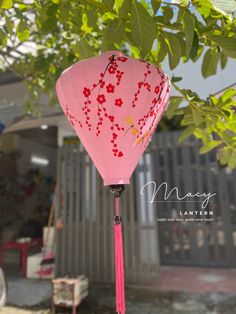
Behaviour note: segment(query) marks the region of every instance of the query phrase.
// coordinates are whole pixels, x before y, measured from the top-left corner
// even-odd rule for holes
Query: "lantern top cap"
[[[127,56],[125,54],[120,51],[116,50],[108,50],[110,51],[105,51],[101,54],[103,55],[107,55],[105,54],[112,55],[112,54],[117,56],[119,56],[117,57],[122,56]]]

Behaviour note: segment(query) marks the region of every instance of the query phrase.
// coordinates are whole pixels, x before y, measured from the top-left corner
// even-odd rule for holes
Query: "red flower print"
[[[105,96],[103,94],[99,94],[101,95],[98,95],[97,100],[99,104],[103,104],[106,100]]]
[[[108,69],[108,71],[110,74],[114,74],[115,72],[115,68],[112,64]]]
[[[151,87],[149,83],[144,83],[147,85],[145,85],[148,91],[152,90],[151,89]]]
[[[119,57],[116,59],[122,62],[126,62],[128,58],[124,57]]]
[[[155,93],[159,93],[160,88],[161,87],[157,86],[155,88]]]
[[[123,103],[122,99],[120,98],[116,99],[115,100],[115,105],[121,107]]]
[[[114,116],[109,116],[109,119],[113,124],[114,120]]]
[[[154,110],[153,109],[150,113],[151,118],[154,114]]]
[[[105,81],[101,80],[100,81],[100,87],[103,88],[105,84]]]
[[[90,89],[85,87],[84,88],[83,93],[85,97],[88,97],[90,94]]]
[[[114,93],[114,90],[115,86],[111,84],[108,84],[106,87],[108,93]]]
[[[122,157],[123,155],[124,154],[120,151],[119,150],[118,157]]]
[[[138,87],[141,88],[143,84],[144,83],[140,81],[139,83],[138,81]]]

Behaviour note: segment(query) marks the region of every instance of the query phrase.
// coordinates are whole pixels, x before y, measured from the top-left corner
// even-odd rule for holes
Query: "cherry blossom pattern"
[[[115,59],[114,61],[108,68],[108,73],[112,75],[116,74],[114,75],[116,75],[117,82],[116,80],[116,85],[119,86],[121,82],[122,78],[124,74],[124,71],[121,71],[120,72],[118,63]],[[123,62],[125,62],[129,59],[125,57],[118,57],[117,60]]]
[[[149,92],[151,91],[151,87],[149,83],[146,82],[148,75],[151,74],[150,65],[150,64],[145,62],[146,64],[146,71],[144,72],[144,76],[143,80],[138,82],[138,86],[137,90],[134,94],[134,99],[132,101],[132,107],[136,107],[136,106],[138,99],[140,92],[141,94],[141,90],[143,87],[146,88]],[[144,61],[139,60],[142,62]]]
[[[103,123],[103,117],[101,115],[102,109],[100,108],[98,108],[98,113],[97,111],[98,118],[98,122],[96,128],[96,134],[98,137],[101,132],[101,131],[100,129]]]
[[[114,55],[108,58],[109,61],[104,71],[100,73],[100,77],[97,83],[93,84],[91,90],[87,85],[83,90],[83,94],[86,99],[84,103],[84,107],[81,109],[84,111],[86,119],[86,123],[90,130],[91,130],[90,118],[88,114],[90,111],[91,102],[90,98],[97,88],[98,89],[98,93],[96,97],[97,105],[98,105],[97,112],[98,121],[96,127],[96,136],[99,136],[101,132],[101,128],[105,119],[109,120],[110,125],[111,124],[110,128],[112,132],[111,145],[112,143],[112,151],[114,156],[119,158],[123,157],[123,153],[118,147],[117,140],[119,136],[121,131],[124,131],[124,128],[119,125],[116,121],[114,115],[109,114],[106,104],[106,94],[114,93],[115,89],[115,85],[110,82],[106,83],[107,79],[107,74],[116,75],[116,85],[120,85],[119,84],[125,72],[119,70],[119,65],[116,61],[116,57]],[[115,100],[117,105],[120,106],[124,103],[121,99],[117,99],[119,100]],[[127,58],[124,57],[118,61],[122,62],[126,62]]]
[[[125,62],[129,59],[126,57],[118,57],[117,60],[123,62]]]
[[[82,124],[75,116],[70,113],[68,105],[66,105],[66,111],[65,113],[66,115],[73,127],[75,126],[75,122],[76,123],[82,128]]]
[[[112,137],[111,142],[113,146],[112,151],[114,155],[115,156],[120,157],[118,158],[123,157],[123,152],[117,148],[116,140],[118,136],[117,133],[113,132],[112,135]]]
[[[106,86],[106,89],[107,93],[114,93],[115,89],[115,86],[110,83]]]
[[[156,108],[157,104],[160,103],[161,103],[162,99],[160,98],[162,90],[163,89],[161,89],[157,98],[155,98],[152,100],[152,104],[149,109],[149,110],[143,117],[138,120],[138,124],[140,127],[140,134],[137,135],[138,138],[141,134],[142,136],[142,131],[146,124],[147,119],[151,117],[153,122],[154,121],[155,121],[157,113],[158,108]],[[153,125],[153,123],[152,122],[149,128],[149,132],[152,129]]]
[[[155,93],[158,94],[160,90],[160,85],[157,85],[154,90]]]
[[[117,98],[116,100],[115,98],[115,106],[121,107],[123,103],[123,100],[121,98]]]
[[[84,106],[82,108],[82,112],[83,110],[85,117],[85,121],[86,119],[85,123],[88,127],[89,131],[91,131],[92,126],[90,122],[90,115],[91,109],[88,107],[91,105],[91,101],[89,97],[90,96],[89,94],[86,98],[86,100],[84,102]]]
[[[116,69],[114,65],[112,64],[111,64],[108,69],[108,72],[111,74],[115,74],[116,73]]]
[[[160,84],[156,86],[154,90],[156,94],[159,94],[152,100],[152,104],[150,107],[148,112],[143,117],[138,120],[139,129],[139,133],[137,136],[137,140],[141,137],[143,141],[146,136],[147,138],[146,145],[148,144],[149,140],[154,132],[154,128],[160,120],[165,110],[162,110],[161,114],[157,114],[161,111],[159,111],[161,103],[162,105],[162,100],[161,95],[163,90],[164,84],[168,83],[167,92],[169,92],[170,85],[167,81],[168,79],[162,72],[161,74],[159,69],[157,69],[159,73],[161,76],[161,80]],[[152,118],[152,121],[148,129],[143,134],[143,129],[146,125],[146,121],[148,118]]]
[[[98,119],[96,129],[96,136],[100,135],[102,126],[105,120],[110,123],[111,137],[110,141],[112,145],[111,149],[114,157],[122,158],[124,155],[122,151],[119,147],[119,137],[125,133],[121,132],[125,130],[123,126],[119,124],[114,115],[110,113],[111,105],[107,106],[107,96],[115,92],[115,90],[120,83],[124,74],[120,66],[122,62],[126,62],[129,59],[125,57],[116,57],[114,55],[108,58],[108,63],[103,72],[101,72],[97,82],[92,84],[92,88],[89,86],[85,86],[83,90],[83,94],[86,99],[83,108],[86,118],[86,124],[91,130],[91,125],[89,120],[90,107],[92,106],[90,98],[96,91],[97,93],[94,98],[97,102],[97,115]],[[158,107],[162,102],[161,95],[166,79],[165,75],[157,68],[158,73],[160,74],[161,80],[160,84],[155,86],[153,90],[155,94],[151,104],[146,114],[138,120],[136,127],[137,127],[137,133],[135,133],[137,144],[142,143],[146,146],[150,139],[150,137],[154,131],[153,129],[155,125],[160,118],[158,114]],[[148,80],[148,76],[151,72],[150,68],[150,64],[144,61],[146,68],[143,79],[142,81],[138,82],[137,90],[134,95],[132,105],[134,108],[137,104],[139,94],[145,89],[149,92],[151,92],[151,86]],[[122,98],[116,98],[113,104],[115,106],[120,107],[124,104]],[[146,128],[147,119],[151,118],[152,122],[148,129]],[[111,76],[115,76],[116,80],[108,81]]]
[[[85,87],[84,88],[83,93],[85,97],[89,97],[91,92],[89,88]]]
[[[97,100],[100,105],[102,105],[106,100],[105,95],[104,94],[100,94],[97,96]]]

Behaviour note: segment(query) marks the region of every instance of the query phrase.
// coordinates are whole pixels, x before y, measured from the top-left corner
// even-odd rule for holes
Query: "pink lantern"
[[[109,51],[98,56],[78,62],[63,72],[57,83],[56,88],[59,100],[63,110],[102,177],[105,185],[111,185],[116,198],[116,215],[114,225],[115,245],[117,308],[118,313],[125,313],[124,292],[124,277],[122,236],[118,200],[124,184],[129,184],[131,176],[141,156],[148,144],[161,118],[167,107],[170,91],[170,82],[166,74],[159,68],[145,61],[133,59],[117,51]]]
[[[120,184],[129,184],[131,176],[135,168],[167,106],[170,88],[169,79],[160,69],[146,62],[128,57],[117,51],[109,51],[99,56],[78,62],[63,72],[57,83],[56,88],[60,103],[66,115],[102,177],[105,185]]]

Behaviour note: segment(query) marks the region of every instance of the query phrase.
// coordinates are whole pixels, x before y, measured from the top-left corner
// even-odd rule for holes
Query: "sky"
[[[191,89],[199,94],[202,98],[206,99],[210,94],[214,94],[222,90],[235,83],[236,83],[236,61],[231,59],[229,60],[225,69],[222,71],[219,64],[217,74],[206,79],[203,78],[201,74],[201,67],[203,55],[195,64],[191,61],[184,64],[180,63],[177,68],[172,71],[170,70],[168,65],[168,61],[164,61],[163,68],[171,77],[174,73],[175,76],[179,76],[184,77],[182,81],[177,84],[182,87]]]

